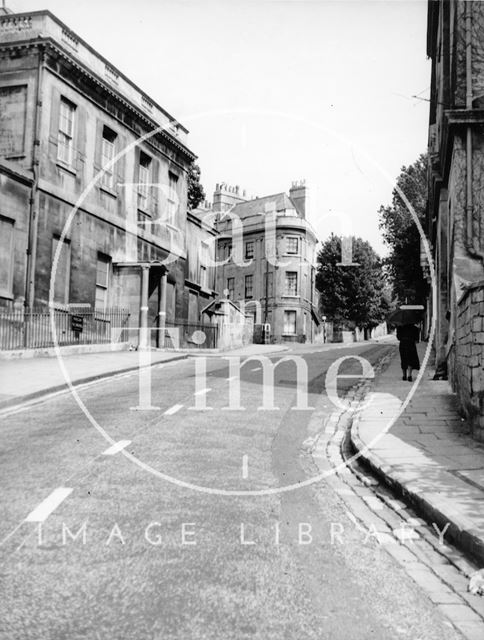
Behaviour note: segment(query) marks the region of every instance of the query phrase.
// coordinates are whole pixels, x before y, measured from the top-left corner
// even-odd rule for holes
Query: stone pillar
[[[158,319],[157,346],[159,348],[164,348],[165,339],[164,341],[165,334],[166,312],[166,304],[167,282],[167,273],[166,270],[160,278],[160,284],[159,282],[160,289],[159,296]]]
[[[149,283],[149,274],[150,270],[148,266],[141,266],[141,295],[140,318],[139,347],[140,350],[145,350],[150,349],[148,325],[148,313]]]

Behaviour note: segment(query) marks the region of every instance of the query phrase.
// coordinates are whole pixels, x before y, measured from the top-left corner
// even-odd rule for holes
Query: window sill
[[[284,337],[293,337],[297,336],[297,333],[289,333],[283,332],[281,335]]]
[[[137,210],[138,212],[150,218],[150,219],[153,217],[152,212],[148,209],[143,208],[139,206],[138,205]]]
[[[166,223],[160,223],[163,224],[170,230],[175,232],[179,232],[180,230],[179,228],[174,225],[170,223],[164,222]]]
[[[99,185],[99,190],[105,194],[113,198],[113,199],[117,199],[118,196],[116,192],[115,191],[108,187],[103,185]]]
[[[0,290],[0,298],[10,300],[12,301],[14,298],[13,293],[9,291],[5,290]]]
[[[75,177],[76,177],[77,173],[75,169],[72,168],[72,166],[65,164],[59,160],[56,161],[56,166],[62,170],[70,174]]]
[[[287,294],[282,294],[282,298],[299,299],[300,297],[300,296],[296,294],[297,295]]]

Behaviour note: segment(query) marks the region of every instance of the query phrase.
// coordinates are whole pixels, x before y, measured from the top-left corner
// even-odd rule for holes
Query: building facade
[[[199,320],[199,310],[214,297],[214,274],[204,267],[203,238],[215,233],[187,212],[187,172],[196,155],[186,145],[187,129],[47,10],[32,13],[0,15],[0,184],[2,197],[0,205],[0,307],[33,309],[53,304],[58,311],[90,309],[100,313],[109,308],[125,308],[129,314],[130,342],[159,344],[164,324]],[[140,333],[139,326],[151,329]]]
[[[214,191],[212,212],[217,214],[216,226],[219,234],[217,241],[217,254],[216,289],[252,316],[256,328],[255,335],[257,340],[257,327],[269,324],[270,342],[310,342],[315,341],[321,329],[315,280],[314,266],[317,240],[314,232],[306,217],[308,201],[308,190],[303,181],[292,185],[288,195],[284,193],[250,199],[238,188],[219,183]]]
[[[436,297],[429,302],[430,314],[435,314],[437,325],[435,344],[438,369],[443,372],[447,369],[453,388],[457,392],[462,409],[471,424],[476,438],[484,440],[484,269],[484,191],[482,184],[484,173],[484,4],[477,1],[451,0],[430,0],[428,7],[427,53],[432,62],[431,94],[429,132],[429,173],[428,232],[431,243],[436,276]]]

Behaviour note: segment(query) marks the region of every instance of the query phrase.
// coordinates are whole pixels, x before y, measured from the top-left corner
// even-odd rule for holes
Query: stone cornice
[[[32,186],[34,181],[34,177],[32,172],[25,169],[15,163],[2,158],[0,161],[0,173],[5,174],[14,179],[23,183],[27,186]]]
[[[87,78],[96,85],[101,87],[104,91],[126,109],[132,113],[149,129],[157,129],[161,126],[158,124],[139,108],[126,98],[105,80],[91,71],[80,61],[74,57],[56,41],[51,38],[39,38],[35,40],[30,40],[10,42],[0,44],[0,53],[4,51],[12,51],[33,48],[38,50],[41,46],[48,48],[66,61]],[[198,157],[191,151],[166,129],[162,129],[152,137],[161,136],[163,141],[180,153],[191,163]]]

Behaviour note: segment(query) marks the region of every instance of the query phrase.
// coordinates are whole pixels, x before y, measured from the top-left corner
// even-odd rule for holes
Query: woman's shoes
[[[402,377],[402,380],[405,381],[407,380],[407,377],[405,373]]]
[[[412,376],[410,376],[412,375],[408,376],[407,380],[410,382],[412,382]]]

